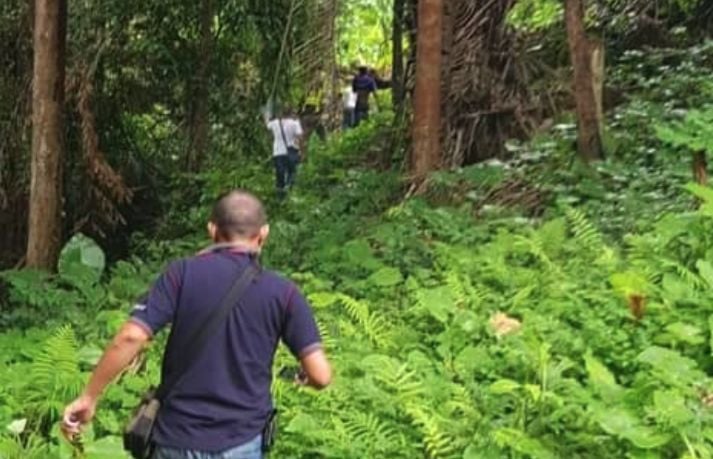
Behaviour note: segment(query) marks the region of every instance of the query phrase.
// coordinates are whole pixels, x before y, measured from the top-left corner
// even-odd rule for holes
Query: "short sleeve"
[[[153,335],[157,333],[164,327],[173,320],[177,307],[182,280],[182,262],[175,262],[170,264],[164,273],[155,282],[147,294],[136,303],[131,313],[131,320],[144,328]]]
[[[302,136],[303,134],[303,129],[301,124],[299,120],[295,120],[295,136],[298,137]]]
[[[295,357],[301,359],[313,351],[321,348],[321,340],[314,316],[311,309],[306,300],[296,287],[292,286],[287,298],[285,309],[285,319],[282,337],[283,341]]]

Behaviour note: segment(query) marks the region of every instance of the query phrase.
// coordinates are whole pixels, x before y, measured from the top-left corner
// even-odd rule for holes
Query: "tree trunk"
[[[190,110],[189,117],[189,142],[187,156],[187,171],[196,172],[200,170],[206,157],[209,141],[209,83],[210,69],[213,47],[212,25],[213,21],[213,0],[202,0],[201,3],[199,57],[198,67],[194,82],[194,91],[189,92],[191,99],[189,103]]]
[[[414,95],[414,110],[412,130],[413,145],[412,158],[412,172],[415,180],[420,180],[440,165],[441,85],[441,78],[443,19],[443,0],[420,0],[418,7],[418,17],[416,69],[416,81]]]
[[[588,162],[595,161],[603,159],[603,150],[600,129],[601,122],[599,118],[596,100],[595,81],[592,69],[592,47],[586,35],[584,23],[584,13],[583,0],[565,0],[565,10],[566,26],[571,59],[574,72],[574,86],[578,125],[578,151],[582,158]]]
[[[394,0],[393,9],[392,38],[392,97],[394,112],[401,113],[404,101],[404,67],[403,44],[403,36],[405,5],[405,0]]]
[[[699,185],[706,186],[708,181],[707,170],[707,160],[705,151],[699,151],[695,153],[694,152],[692,166],[694,179]]]
[[[36,0],[33,38],[34,48],[34,56],[32,102],[32,149],[28,239],[26,261],[27,267],[46,269],[55,269],[59,254],[61,239],[61,167],[64,145],[64,121],[63,117],[65,72],[65,57],[67,6],[66,0]]]

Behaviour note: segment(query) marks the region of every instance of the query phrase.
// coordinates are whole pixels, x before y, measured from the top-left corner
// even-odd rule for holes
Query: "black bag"
[[[219,308],[207,318],[203,324],[196,328],[190,340],[194,345],[183,354],[183,358],[177,362],[177,367],[170,380],[162,381],[158,389],[151,389],[145,394],[126,427],[123,436],[124,449],[135,459],[148,459],[153,452],[154,446],[152,439],[154,425],[162,403],[173,389],[179,384],[188,369],[199,355],[210,337],[214,336],[219,327],[225,320],[242,295],[259,271],[259,267],[251,262],[242,272],[223,299]],[[268,419],[268,424],[273,423],[274,413]]]

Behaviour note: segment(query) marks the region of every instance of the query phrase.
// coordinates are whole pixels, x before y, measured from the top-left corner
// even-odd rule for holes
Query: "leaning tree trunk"
[[[413,145],[412,158],[412,174],[415,181],[419,181],[440,165],[441,152],[440,146],[441,104],[441,78],[443,19],[443,0],[420,0],[418,7],[416,74],[416,80],[414,94],[414,100],[412,132]]]
[[[394,112],[401,113],[404,101],[404,61],[403,48],[404,24],[405,4],[406,0],[394,0],[393,9],[392,36],[392,97]]]
[[[59,255],[61,239],[61,167],[64,145],[64,124],[63,119],[67,6],[66,0],[36,0],[33,38],[34,50],[32,105],[32,121],[33,125],[28,239],[26,258],[26,265],[33,268],[54,269]]]
[[[707,185],[708,181],[706,151],[698,151],[693,154],[693,158],[692,167],[694,180],[699,184],[705,186]]]
[[[213,20],[213,0],[202,0],[201,3],[199,57],[197,72],[195,76],[194,90],[191,95],[192,99],[189,103],[190,110],[189,117],[189,142],[187,154],[187,171],[196,172],[200,170],[207,154],[209,139],[209,86],[210,66],[213,48],[212,26]]]
[[[589,162],[603,159],[603,149],[600,129],[601,123],[597,106],[595,84],[595,78],[592,71],[592,51],[593,47],[586,35],[584,23],[584,11],[583,0],[565,0],[565,12],[566,26],[571,59],[574,71],[574,85],[578,125],[578,152],[585,161]]]

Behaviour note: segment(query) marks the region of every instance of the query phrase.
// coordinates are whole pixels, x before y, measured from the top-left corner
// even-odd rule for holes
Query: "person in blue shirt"
[[[356,96],[356,103],[354,111],[354,126],[358,125],[362,121],[368,119],[369,113],[369,96],[377,90],[377,85],[375,80],[366,66],[359,66],[358,73],[352,80],[352,89]]]
[[[205,348],[185,373],[181,383],[163,401],[154,430],[155,451],[152,459],[216,459],[221,458],[262,459],[261,433],[273,409],[270,391],[273,359],[280,340],[284,343],[301,364],[301,382],[321,390],[331,382],[331,368],[321,344],[319,332],[309,305],[295,284],[273,272],[261,269],[220,330],[205,344]],[[249,264],[258,264],[258,256],[269,234],[267,219],[261,202],[249,193],[237,190],[220,197],[214,206],[207,230],[214,244],[194,256],[172,262],[154,284],[147,296],[136,304],[129,318],[105,351],[82,394],[65,409],[62,430],[70,439],[92,420],[100,397],[106,386],[128,366],[153,336],[170,324],[171,329],[163,360],[162,379],[170,379],[172,368],[165,356],[183,353],[193,344],[189,340],[196,326],[217,308],[235,280]]]

